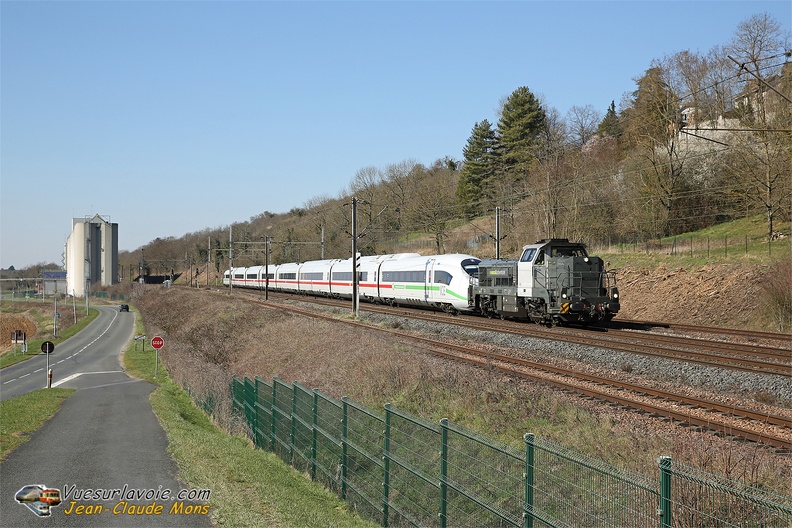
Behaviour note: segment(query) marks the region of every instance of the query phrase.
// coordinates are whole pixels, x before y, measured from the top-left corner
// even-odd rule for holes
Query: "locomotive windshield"
[[[466,259],[461,262],[462,267],[466,273],[472,277],[477,278],[478,276],[478,265],[481,261],[478,259]]]
[[[524,252],[520,259],[521,262],[531,262],[533,259],[536,252],[536,248],[529,248],[524,251]]]

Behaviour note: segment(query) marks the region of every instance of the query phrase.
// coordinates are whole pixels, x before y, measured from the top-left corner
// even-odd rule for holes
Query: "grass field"
[[[288,466],[273,454],[254,449],[249,440],[241,436],[230,435],[216,427],[193,403],[189,396],[171,380],[161,362],[154,379],[155,352],[150,345],[150,335],[145,340],[132,342],[124,354],[124,365],[130,374],[161,386],[151,396],[152,407],[169,438],[169,451],[180,467],[180,478],[192,488],[208,488],[212,490],[211,512],[214,522],[220,526],[314,527],[318,526],[359,527],[377,526],[350,513],[344,502],[318,484]],[[138,316],[136,334],[143,334],[143,329]],[[167,342],[161,353],[167,354]]]

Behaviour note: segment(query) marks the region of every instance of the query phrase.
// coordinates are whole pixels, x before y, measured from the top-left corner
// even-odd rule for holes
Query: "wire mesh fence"
[[[591,527],[792,527],[792,498],[746,486],[672,461],[668,456],[659,458],[657,480],[619,468],[526,433],[523,450],[504,444],[444,419],[437,424],[386,405],[380,413],[342,397],[341,401],[296,383],[232,378],[233,412],[245,420],[247,433],[256,447],[276,453],[281,459],[328,487],[349,503],[351,509],[386,526],[522,527],[531,528],[584,526]],[[207,397],[197,403],[208,412]]]

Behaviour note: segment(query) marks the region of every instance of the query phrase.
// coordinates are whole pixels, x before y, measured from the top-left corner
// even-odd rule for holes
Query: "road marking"
[[[58,361],[56,364],[62,363],[64,361],[73,358],[88,348],[102,337],[106,333],[107,333],[112,326],[118,316],[119,312],[114,311],[114,315],[107,328],[92,341],[78,351],[71,355]],[[2,384],[4,385],[23,378],[31,374],[31,371],[29,373],[10,379],[3,381]],[[44,369],[40,369],[33,372],[38,372]]]
[[[82,375],[87,374],[99,374],[120,373],[124,372],[121,370],[117,370],[115,371],[111,371],[89,372],[82,372],[71,375],[57,382],[52,384],[52,387],[56,387],[62,384],[72,380]]]

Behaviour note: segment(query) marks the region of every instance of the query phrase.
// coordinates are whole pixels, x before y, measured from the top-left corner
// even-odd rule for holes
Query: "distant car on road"
[[[127,304],[121,304],[120,307],[119,311],[122,312],[129,312],[129,305]]]

